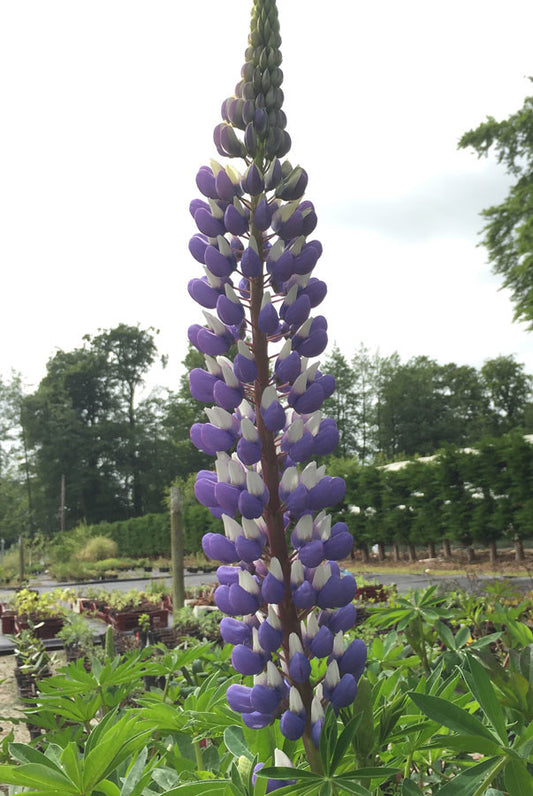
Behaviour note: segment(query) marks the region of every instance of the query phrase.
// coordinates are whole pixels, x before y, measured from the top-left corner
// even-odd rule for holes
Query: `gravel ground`
[[[15,724],[8,719],[15,717],[23,717],[21,711],[22,705],[18,697],[18,692],[14,674],[15,664],[15,657],[11,655],[2,655],[0,659],[0,742],[13,728],[15,741],[27,743],[30,739],[25,723]],[[65,663],[64,653],[60,652],[53,655],[57,661],[55,668],[56,669]]]

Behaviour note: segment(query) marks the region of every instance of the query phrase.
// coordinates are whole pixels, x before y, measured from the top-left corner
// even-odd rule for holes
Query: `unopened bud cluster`
[[[335,380],[310,361],[327,347],[327,322],[323,315],[313,313],[326,296],[326,285],[313,274],[323,246],[310,238],[318,222],[312,202],[303,199],[308,177],[304,170],[280,159],[290,147],[282,105],[280,40],[275,0],[255,0],[245,66],[234,97],[223,102],[223,122],[215,129],[215,142],[220,154],[244,159],[243,171],[214,162],[198,171],[197,186],[203,198],[192,201],[190,209],[198,230],[188,246],[204,272],[189,282],[189,294],[203,307],[204,321],[189,328],[189,340],[205,357],[205,367],[190,371],[190,394],[206,404],[206,422],[192,425],[190,436],[197,449],[216,457],[215,470],[198,472],[194,494],[221,522],[223,533],[207,533],[202,540],[205,554],[220,563],[215,601],[225,616],[220,627],[225,642],[233,644],[232,663],[239,674],[253,676],[253,686],[230,685],[227,695],[229,704],[250,727],[261,728],[280,717],[282,733],[289,739],[306,738],[317,745],[327,702],[339,709],[352,703],[366,658],[366,647],[358,639],[345,648],[342,635],[355,624],[355,579],[341,572],[337,562],[351,553],[353,539],[344,522],[333,523],[326,510],[343,500],[346,486],[341,478],[328,476],[314,459],[332,452],[339,441],[335,422],[323,416],[320,408],[335,389]],[[312,658],[324,659],[323,673],[317,682],[310,681]]]

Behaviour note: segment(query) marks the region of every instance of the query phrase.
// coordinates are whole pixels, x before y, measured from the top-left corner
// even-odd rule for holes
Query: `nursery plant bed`
[[[139,627],[139,620],[141,615],[148,615],[151,629],[160,628],[164,628],[168,627],[168,618],[169,610],[161,608],[162,609],[150,610],[124,611],[117,612],[113,614],[109,614],[109,620],[118,632],[125,632],[134,630]]]
[[[29,618],[34,626],[34,633],[37,638],[44,639],[50,639],[54,638],[64,625],[64,618],[60,616],[47,617],[41,618],[34,616]],[[28,616],[16,616],[14,622],[15,633],[29,628]]]

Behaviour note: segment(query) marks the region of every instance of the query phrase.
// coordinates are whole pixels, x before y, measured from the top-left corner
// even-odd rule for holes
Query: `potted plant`
[[[82,615],[73,612],[66,615],[63,627],[56,635],[63,643],[65,651],[67,663],[82,658],[87,671],[90,671],[90,662],[87,654],[92,653],[94,644],[93,635],[93,631],[86,620]]]
[[[16,593],[13,600],[13,606],[15,613],[14,627],[17,632],[33,627],[37,637],[44,639],[54,637],[63,625],[68,608],[68,604],[75,598],[72,591],[65,589],[56,589],[50,592],[41,593],[24,587]]]
[[[133,589],[127,592],[115,591],[108,593],[107,605],[109,620],[120,632],[135,630],[139,627],[139,616],[144,613],[149,617],[150,627],[168,627],[168,609],[162,607],[160,596],[154,596],[136,589]]]

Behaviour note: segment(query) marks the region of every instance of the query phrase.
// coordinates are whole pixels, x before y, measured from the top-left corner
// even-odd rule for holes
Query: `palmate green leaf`
[[[120,796],[131,796],[142,777],[144,770],[148,754],[148,747],[144,747],[140,752],[130,769],[124,781],[120,792]]]
[[[460,647],[458,640],[460,630],[457,634],[457,638],[454,636],[450,628],[440,620],[435,622],[435,628],[439,637],[444,643],[447,648],[456,652]],[[469,628],[467,633],[470,634]]]
[[[473,695],[481,707],[489,721],[494,729],[502,744],[507,745],[507,734],[505,718],[498,698],[486,671],[476,659],[472,657],[469,661],[469,670],[463,669],[463,676]]]
[[[341,775],[343,778],[358,779],[370,779],[383,782],[391,777],[395,776],[399,773],[401,773],[400,769],[392,767],[367,767],[356,769],[346,772]]]
[[[412,780],[404,779],[402,782],[401,796],[423,796],[423,793],[417,785]]]
[[[332,759],[337,740],[338,729],[337,728],[337,718],[330,704],[327,709],[320,737],[319,750],[323,770],[327,776],[330,772],[330,762]]]
[[[360,784],[352,782],[343,775],[334,778],[334,783],[336,787],[336,793],[338,788],[342,789],[342,790],[351,794],[355,794],[355,796],[372,796],[371,792]]]
[[[232,792],[232,787],[229,780],[205,780],[191,783],[186,783],[170,790],[164,792],[163,796],[204,796],[205,793],[211,796],[231,796]]]
[[[341,733],[334,748],[333,755],[330,759],[331,761],[329,769],[329,773],[333,774],[343,759],[347,749],[350,745],[363,717],[361,712],[350,720]]]
[[[252,754],[244,736],[244,733],[241,727],[236,725],[231,725],[224,730],[224,742],[228,750],[237,758],[243,755],[252,760],[254,756]]]
[[[489,645],[497,641],[501,638],[502,634],[500,631],[495,633],[489,634],[471,642],[469,645],[469,650],[480,650]]]
[[[323,781],[323,777],[305,769],[292,768],[287,766],[270,766],[268,767],[264,767],[257,772],[257,777],[265,777],[269,779],[288,780],[299,780],[314,781],[318,783]]]
[[[98,785],[98,794],[102,793],[105,796],[121,796],[121,791],[119,787],[114,783],[108,780],[104,780],[106,781],[101,781]]]
[[[16,760],[22,763],[34,763],[48,766],[57,771],[57,766],[54,761],[36,749],[26,744],[14,742],[9,744],[8,747],[10,755]]]
[[[408,695],[421,711],[431,719],[441,725],[445,726],[454,731],[459,733],[476,736],[478,735],[491,740],[495,740],[490,731],[474,716],[445,699],[424,694],[410,692]]]
[[[509,760],[505,768],[504,776],[506,789],[508,790],[509,796],[533,796],[533,778],[526,768],[525,764],[517,760]]]
[[[466,769],[445,784],[438,792],[438,796],[475,796],[478,792],[483,794],[483,786],[489,785],[500,769],[502,758],[490,758],[481,762]]]
[[[86,754],[84,769],[83,783],[86,790],[93,788],[134,751],[141,747],[153,734],[152,728],[147,728],[133,716],[124,716],[113,725],[107,727],[104,735],[100,737],[100,742]]]
[[[491,740],[475,735],[436,735],[433,743],[427,744],[420,748],[429,749],[450,749],[459,752],[483,754],[484,755],[496,755],[501,753],[501,747],[495,740]]]
[[[66,745],[61,755],[61,764],[65,774],[69,777],[79,790],[81,790],[82,780],[82,769],[78,749],[78,745],[73,741],[72,741]]]
[[[80,793],[79,789],[63,774],[56,768],[53,769],[46,765],[34,763],[29,763],[18,766],[0,766],[0,779],[3,784],[11,784],[32,787],[39,789],[45,793],[54,792],[62,793],[68,796],[73,796]]]

